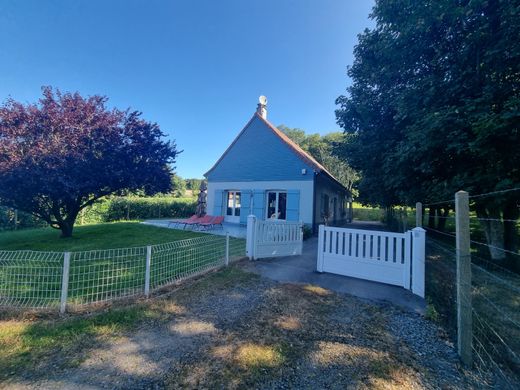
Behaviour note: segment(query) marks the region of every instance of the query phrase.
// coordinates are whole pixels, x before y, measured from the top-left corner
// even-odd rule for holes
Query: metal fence
[[[520,188],[475,195],[460,191],[454,199],[417,206],[417,224],[424,224],[428,232],[427,287],[427,296],[435,308],[435,315],[444,325],[457,344],[458,353],[466,367],[474,368],[491,388],[520,388],[520,313],[519,309],[520,285],[520,275],[517,264],[520,264],[520,251],[513,245],[508,250],[505,239],[499,246],[491,244],[485,230],[484,223],[492,221],[503,227],[507,221],[515,225],[515,237],[509,242],[520,242],[520,237],[517,232],[520,227],[520,219],[508,219],[500,215],[494,218],[480,216],[476,210],[477,200],[484,199],[495,206],[504,202],[503,193],[514,194],[516,208],[520,203]],[[501,255],[498,259],[493,259],[493,255]],[[423,206],[426,212],[422,213]]]
[[[59,309],[63,313],[66,308],[113,300],[119,298],[143,295],[147,296],[153,291],[197,274],[229,264],[229,262],[245,256],[245,240],[224,236],[209,235],[163,244],[131,248],[70,252],[0,251],[0,307],[21,308],[42,308]]]

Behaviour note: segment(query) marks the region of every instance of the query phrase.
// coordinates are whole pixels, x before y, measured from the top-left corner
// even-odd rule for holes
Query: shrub
[[[157,197],[119,197],[111,199],[109,203],[108,209],[105,215],[105,221],[130,220],[138,219],[161,218],[183,218],[194,214],[196,210],[196,201],[191,198]]]
[[[78,216],[77,221],[77,225],[107,222],[122,220],[130,220],[156,218],[183,218],[194,214],[196,210],[196,198],[177,198],[170,196],[142,197],[131,196],[126,197],[116,197],[103,199],[83,209]],[[0,230],[13,230],[15,227],[15,215],[14,210],[9,208],[0,206]],[[46,223],[31,215],[23,212],[18,212],[18,221],[17,228],[25,228],[46,227]]]

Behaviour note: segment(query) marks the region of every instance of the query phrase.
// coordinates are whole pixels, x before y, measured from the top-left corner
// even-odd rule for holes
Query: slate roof
[[[314,169],[317,173],[323,173],[342,187],[344,187],[329,171],[314,158],[293,141],[284,133],[266,119],[256,112],[247,123],[234,140],[222,155],[213,166],[213,167],[204,174],[205,177],[214,169],[238,140],[242,134],[253,120],[257,118],[264,122],[271,131],[277,136],[302,160]]]

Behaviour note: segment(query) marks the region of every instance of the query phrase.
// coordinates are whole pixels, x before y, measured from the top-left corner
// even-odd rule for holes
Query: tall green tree
[[[356,196],[357,192],[355,186],[359,179],[358,173],[350,167],[348,163],[338,155],[338,151],[346,144],[349,136],[339,132],[333,132],[322,136],[319,134],[306,134],[304,130],[296,128],[290,128],[281,124],[278,128],[283,132],[303,149],[309,153],[333,175],[342,184],[352,193]]]
[[[376,1],[372,16],[377,26],[360,34],[355,51],[355,61],[348,71],[352,84],[345,95],[338,98],[337,122],[354,138],[342,148],[344,156],[354,168],[361,171],[360,193],[366,202],[381,205],[412,204],[419,200],[427,202],[452,198],[455,191],[463,189],[475,194],[520,187],[520,39],[520,7],[517,1],[493,0],[444,0],[421,2],[402,0]],[[516,220],[519,216],[519,192],[512,191],[495,196],[476,198],[473,206],[479,217],[498,220],[482,220],[488,243],[495,247],[516,250],[516,223],[501,220]],[[491,256],[497,260],[503,260],[506,252],[491,248]]]

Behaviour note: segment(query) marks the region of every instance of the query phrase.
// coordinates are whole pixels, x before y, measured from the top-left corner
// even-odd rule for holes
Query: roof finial
[[[262,94],[259,98],[259,103],[257,107],[257,112],[263,119],[267,119],[267,98],[263,95]]]

